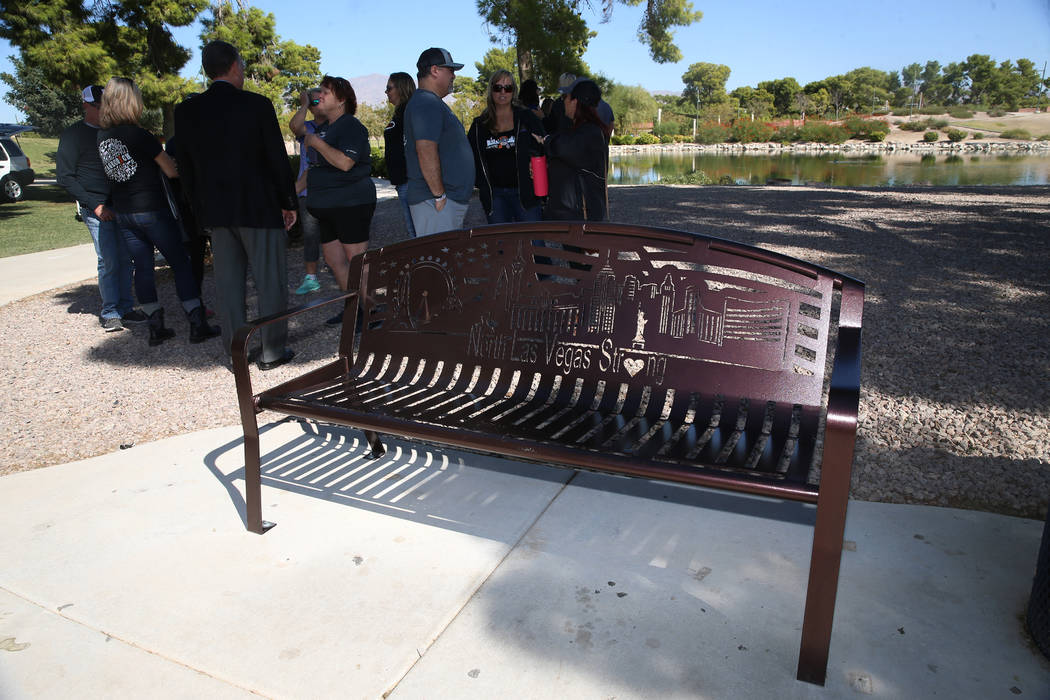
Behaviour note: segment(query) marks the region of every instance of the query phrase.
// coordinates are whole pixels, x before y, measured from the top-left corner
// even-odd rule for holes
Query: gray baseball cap
[[[457,71],[463,68],[463,64],[454,62],[450,53],[445,48],[439,48],[433,47],[423,51],[417,62],[417,69],[421,72],[432,66],[446,67],[454,71]]]

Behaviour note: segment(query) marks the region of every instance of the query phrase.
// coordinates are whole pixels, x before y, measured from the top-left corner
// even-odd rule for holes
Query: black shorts
[[[308,207],[308,211],[319,221],[320,241],[323,245],[337,240],[344,244],[368,242],[370,225],[376,206],[374,202],[346,207],[320,208]]]

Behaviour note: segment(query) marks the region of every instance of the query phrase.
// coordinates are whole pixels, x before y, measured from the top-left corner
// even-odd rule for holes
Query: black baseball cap
[[[91,104],[95,106],[99,106],[103,93],[103,87],[98,85],[89,85],[82,90],[82,98],[83,102]]]
[[[422,52],[416,64],[418,71],[423,72],[432,66],[445,67],[457,71],[463,68],[463,64],[454,62],[450,53],[445,48],[439,48],[433,47]]]
[[[596,107],[601,100],[601,91],[597,84],[591,80],[584,78],[580,78],[575,81],[568,92],[575,99],[583,103],[592,107]]]

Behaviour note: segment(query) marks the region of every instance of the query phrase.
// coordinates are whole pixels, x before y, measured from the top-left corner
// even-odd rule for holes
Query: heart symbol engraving
[[[635,376],[640,371],[644,368],[644,361],[640,359],[635,359],[629,358],[624,360],[623,365],[631,377]]]

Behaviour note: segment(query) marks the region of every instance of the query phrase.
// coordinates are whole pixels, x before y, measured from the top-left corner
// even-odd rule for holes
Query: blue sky
[[[729,89],[790,75],[802,84],[863,66],[895,71],[909,63],[937,60],[943,65],[975,53],[990,54],[995,61],[1030,58],[1040,71],[1050,58],[1050,0],[933,0],[853,3],[849,0],[806,0],[794,3],[762,0],[705,2],[694,0],[694,8],[705,13],[701,21],[675,33],[684,60],[675,64],[655,64],[635,36],[642,8],[616,5],[611,23],[599,24],[597,15],[589,11],[584,15],[597,33],[584,58],[591,68],[621,83],[657,90],[680,91],[681,77],[691,63],[702,61],[730,65]],[[275,15],[280,37],[320,48],[323,72],[349,77],[403,70],[411,73],[420,51],[434,45],[449,49],[456,60],[466,65],[461,75],[475,76],[474,64],[493,44],[472,0],[443,3],[419,0],[295,2],[288,0],[255,0],[252,4]],[[183,75],[193,75],[199,67],[199,26],[176,30],[177,41],[195,52]],[[11,71],[7,56],[15,50],[0,40],[0,71]],[[19,116],[12,106],[0,101],[0,122],[14,121]]]

